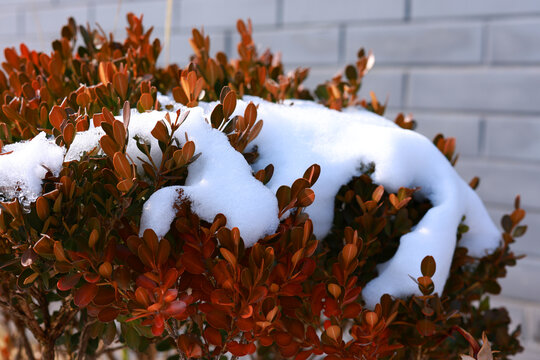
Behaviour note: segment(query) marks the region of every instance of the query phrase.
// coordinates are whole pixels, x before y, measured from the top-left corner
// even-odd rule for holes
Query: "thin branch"
[[[11,304],[0,299],[0,308],[2,308],[6,311],[12,316],[23,323],[30,330],[34,336],[38,341],[42,342],[46,341],[46,336],[43,330],[39,325],[27,303],[24,301],[18,301],[17,304]]]
[[[81,332],[78,348],[78,351],[77,360],[84,360],[86,354],[86,350],[90,336],[90,326],[91,326],[97,321],[94,319],[85,323]]]
[[[125,345],[118,345],[120,346],[105,348],[97,352],[96,351],[95,357],[98,358],[102,355],[112,355],[111,353],[121,349],[125,348]],[[113,357],[114,359],[114,356]]]

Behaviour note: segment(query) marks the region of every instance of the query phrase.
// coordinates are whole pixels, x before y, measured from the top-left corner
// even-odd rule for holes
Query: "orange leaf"
[[[312,204],[315,199],[315,194],[313,190],[309,188],[304,188],[306,189],[301,190],[297,197],[297,206],[300,207],[306,207]]]
[[[124,154],[120,152],[116,152],[113,158],[113,162],[115,170],[120,177],[126,179],[131,179],[133,174],[132,172],[132,168],[129,162]]]
[[[113,77],[113,86],[117,93],[120,97],[123,100],[127,99],[128,83],[128,78],[127,74],[122,73],[118,72]]]
[[[64,141],[68,146],[73,142],[75,134],[75,128],[73,124],[72,123],[68,123],[64,128],[63,133],[63,137]]]
[[[421,271],[424,276],[431,277],[433,276],[436,270],[436,264],[434,258],[431,256],[427,256],[422,260],[421,267]]]
[[[45,221],[48,217],[50,213],[50,207],[48,201],[48,200],[41,196],[36,200],[36,211],[39,218],[43,221]]]
[[[225,259],[232,265],[235,266],[237,262],[237,260],[234,254],[225,248],[220,248],[220,252]]]
[[[336,342],[340,340],[341,336],[341,329],[339,326],[335,325],[331,325],[326,329],[326,333],[332,340],[336,341]]]
[[[223,110],[224,118],[229,118],[232,114],[234,111],[236,107],[236,94],[235,92],[231,90],[231,91],[227,93],[227,94],[223,100]]]
[[[49,120],[52,126],[58,130],[61,130],[61,126],[64,121],[67,117],[67,115],[64,109],[57,105],[54,105],[49,114]]]

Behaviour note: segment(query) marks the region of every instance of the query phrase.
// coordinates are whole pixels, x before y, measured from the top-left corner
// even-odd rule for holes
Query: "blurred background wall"
[[[230,55],[235,53],[238,40],[235,29],[236,18],[253,19],[255,40],[263,50],[267,47],[283,52],[283,60],[288,69],[299,65],[311,67],[310,87],[330,78],[346,64],[354,61],[359,47],[373,50],[376,58],[375,68],[367,77],[363,86],[364,97],[373,89],[380,100],[389,96],[388,116],[392,118],[399,111],[412,112],[418,123],[418,130],[431,138],[438,132],[456,137],[460,159],[456,168],[467,181],[477,174],[481,179],[479,192],[497,223],[504,211],[511,211],[515,194],[522,194],[522,203],[527,211],[528,233],[515,244],[514,251],[527,255],[503,282],[502,295],[493,300],[493,304],[504,304],[509,308],[515,324],[521,323],[526,352],[517,359],[540,359],[540,1],[536,0],[262,0],[173,0],[171,41],[168,53],[170,61],[185,64],[191,52],[188,42],[191,28],[204,26],[206,33],[211,35],[211,52],[224,51]],[[67,17],[72,16],[81,24],[98,22],[105,31],[123,37],[126,12],[144,13],[146,26],[155,26],[155,34],[163,39],[167,0],[0,0],[0,47],[15,46],[24,41],[32,49],[50,51],[50,41],[57,36]]]

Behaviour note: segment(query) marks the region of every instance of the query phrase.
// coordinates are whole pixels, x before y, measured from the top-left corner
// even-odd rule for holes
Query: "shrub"
[[[286,74],[279,58],[268,50],[259,56],[252,38],[251,22],[238,21],[238,59],[229,60],[223,52],[210,57],[210,39],[195,29],[191,41],[194,53],[188,66],[157,66],[161,45],[142,24],[142,19],[129,13],[126,39],[122,43],[98,31],[76,25],[72,19],[62,28],[61,39],[54,41],[51,55],[29,50],[23,43],[19,52],[8,47],[0,76],[1,105],[0,141],[6,157],[14,143],[34,138],[42,131],[54,138],[54,143],[74,152],[76,135],[99,126],[99,147],[79,154],[79,160],[63,162],[58,169],[47,168],[37,197],[4,198],[0,204],[1,278],[0,309],[16,336],[9,337],[3,351],[23,353],[33,359],[33,335],[43,359],[53,359],[56,354],[84,359],[110,355],[126,346],[137,353],[166,353],[179,358],[216,358],[256,354],[263,359],[286,358],[305,359],[320,354],[329,359],[448,359],[469,352],[472,357],[490,356],[489,341],[497,352],[494,356],[503,359],[522,350],[518,338],[520,330],[509,331],[510,318],[505,308],[491,308],[488,295],[500,293],[498,281],[517,260],[509,246],[526,231],[520,223],[525,214],[517,197],[513,211],[502,218],[502,244],[489,255],[473,257],[458,243],[444,291],[435,293],[432,278],[437,265],[431,256],[424,259],[417,282],[419,294],[402,299],[384,295],[373,309],[364,305],[361,289],[377,275],[376,265],[393,257],[402,235],[409,233],[431,207],[431,202],[413,196],[417,189],[402,188],[394,194],[372,181],[373,167],[365,166],[363,173],[342,186],[335,199],[334,221],[330,233],[325,238],[315,238],[312,221],[303,209],[310,206],[316,194],[311,189],[322,170],[316,165],[309,167],[301,179],[281,187],[276,193],[281,220],[276,230],[248,248],[237,228],[226,227],[227,219],[221,213],[209,222],[197,215],[189,201],[177,202],[172,227],[161,237],[150,228],[141,233],[141,215],[144,202],[159,189],[186,184],[189,165],[197,162],[196,142],[177,143],[175,135],[187,115],[158,94],[172,94],[174,101],[191,108],[202,102],[217,102],[209,120],[214,128],[226,133],[230,144],[251,164],[259,157],[257,149],[249,146],[261,129],[256,106],[248,106],[243,116],[232,116],[238,99],[250,94],[278,104],[289,98],[314,100],[334,110],[359,106],[382,115],[386,107],[372,94],[368,101],[357,97],[362,80],[374,62],[371,54],[360,50],[356,64],[347,66],[344,72],[311,91],[302,86],[309,69],[298,69]],[[164,109],[173,111],[154,126],[149,141],[136,141],[142,158],[133,160],[128,153],[130,106],[141,112]],[[453,165],[456,161],[454,140],[438,135],[433,143]],[[274,169],[271,165],[253,174],[261,183],[269,183]],[[401,113],[394,122],[405,129],[414,129],[414,121]],[[458,228],[458,239],[469,230],[463,222]],[[20,185],[9,184],[18,195],[25,191]],[[476,340],[484,334],[482,349]]]

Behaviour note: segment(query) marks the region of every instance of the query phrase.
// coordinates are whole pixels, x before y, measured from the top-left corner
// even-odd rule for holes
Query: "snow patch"
[[[235,114],[241,116],[250,100],[258,105],[258,118],[265,120],[262,130],[251,146],[258,146],[259,158],[251,168],[241,154],[231,147],[225,134],[212,128],[207,121],[216,103],[203,103],[198,107],[189,109],[190,113],[175,135],[180,146],[186,142],[185,135],[194,142],[199,158],[189,166],[185,185],[167,187],[157,191],[144,203],[140,231],[151,228],[161,237],[166,235],[176,214],[175,204],[186,199],[190,199],[193,211],[210,223],[219,212],[227,216],[227,227],[238,227],[247,246],[251,246],[262,237],[275,231],[279,223],[275,193],[280,185],[290,185],[314,163],[321,165],[321,174],[313,189],[316,195],[314,203],[305,210],[313,221],[315,235],[321,239],[330,231],[333,220],[334,199],[340,187],[361,173],[361,167],[374,162],[375,170],[372,176],[375,183],[383,185],[388,191],[395,192],[401,187],[421,187],[420,195],[430,200],[433,206],[412,231],[401,238],[399,247],[394,257],[378,267],[379,275],[364,288],[363,295],[368,306],[373,307],[385,292],[398,297],[419,294],[418,286],[409,278],[421,276],[420,265],[423,258],[429,254],[436,259],[437,270],[433,278],[436,292],[441,292],[447,279],[456,243],[456,230],[463,216],[470,229],[460,241],[473,256],[482,256],[496,248],[500,242],[500,235],[478,196],[458,175],[447,160],[429,140],[414,132],[400,128],[387,119],[361,109],[348,109],[342,113],[312,102],[295,100],[276,105],[255,97],[246,97],[237,103]],[[82,155],[98,146],[103,132],[99,127],[77,134],[64,160],[65,149],[57,146],[42,133],[30,141],[4,146],[3,153],[14,152],[0,156],[0,192],[6,197],[14,197],[34,201],[41,192],[41,184],[47,168],[56,173],[61,169],[62,161],[78,160]],[[164,118],[166,112],[154,111],[140,114],[133,109],[129,129],[128,154],[139,168],[146,156],[136,147],[136,140],[150,144],[153,161],[159,162],[162,156],[157,141],[150,134],[156,122]],[[265,186],[254,178],[252,173],[269,165],[273,163],[275,170],[271,181]],[[188,110],[177,103],[174,108]]]
[[[172,186],[163,188],[153,193],[148,200],[144,203],[140,227],[140,237],[146,229],[152,229],[156,234],[160,238],[164,237],[169,231],[172,223],[176,215],[175,205],[179,203],[181,200],[180,186]]]
[[[149,198],[150,206],[143,209],[143,214],[140,231],[141,235],[148,227],[165,236],[172,220],[167,214],[171,207],[171,200],[166,200],[163,209],[156,205],[166,196],[174,196],[178,190],[182,190],[183,195],[191,201],[193,211],[203,219],[211,223],[217,214],[222,213],[227,217],[227,227],[238,227],[246,245],[250,246],[254,244],[261,238],[274,232],[279,224],[277,200],[274,193],[253,177],[252,170],[241,154],[231,147],[225,134],[212,128],[205,120],[205,115],[201,108],[191,108],[189,115],[175,134],[177,139],[181,144],[185,143],[184,133],[188,133],[188,138],[195,143],[196,152],[201,154],[199,158],[188,167],[188,175],[185,186],[160,189]],[[138,118],[144,119],[149,115],[131,113],[130,131],[131,133],[131,123]],[[163,219],[152,222],[160,218],[163,213]]]
[[[69,149],[66,154],[64,161],[68,162],[71,161],[79,161],[85,153],[88,153],[99,146],[99,140],[105,133],[100,126],[96,128],[92,128],[87,131],[77,133]]]
[[[38,198],[42,191],[42,181],[49,169],[56,176],[61,170],[64,157],[65,149],[56,145],[54,140],[49,140],[44,132],[41,132],[31,140],[7,145],[3,147],[0,157],[0,196],[3,201],[17,198],[23,206],[27,206]]]
[[[388,191],[395,192],[401,187],[420,187],[420,194],[430,200],[433,206],[412,231],[401,238],[400,245],[394,257],[379,267],[379,276],[368,284],[362,292],[368,307],[373,307],[384,293],[399,297],[420,293],[416,284],[408,276],[421,277],[420,265],[423,258],[431,254],[436,260],[437,270],[433,278],[436,292],[442,292],[450,267],[456,243],[456,231],[464,214],[470,229],[461,240],[472,256],[482,256],[496,248],[500,242],[500,234],[478,196],[459,176],[447,160],[429,140],[420,134],[400,128],[388,120],[364,110],[334,111],[315,103],[303,101],[292,101],[284,105],[270,103],[257,98],[246,97],[244,102],[239,100],[235,114],[242,114],[249,100],[258,104],[258,117],[264,120],[262,131],[252,144],[258,147],[259,157],[254,166],[255,170],[263,168],[270,163],[274,165],[274,175],[267,185],[274,193],[282,184],[292,184],[312,163],[321,165],[321,174],[313,189],[315,193],[315,202],[305,210],[312,219],[316,236],[321,239],[330,231],[333,219],[334,200],[339,188],[361,173],[360,166],[375,163],[375,171],[372,177],[375,183],[383,185]]]

